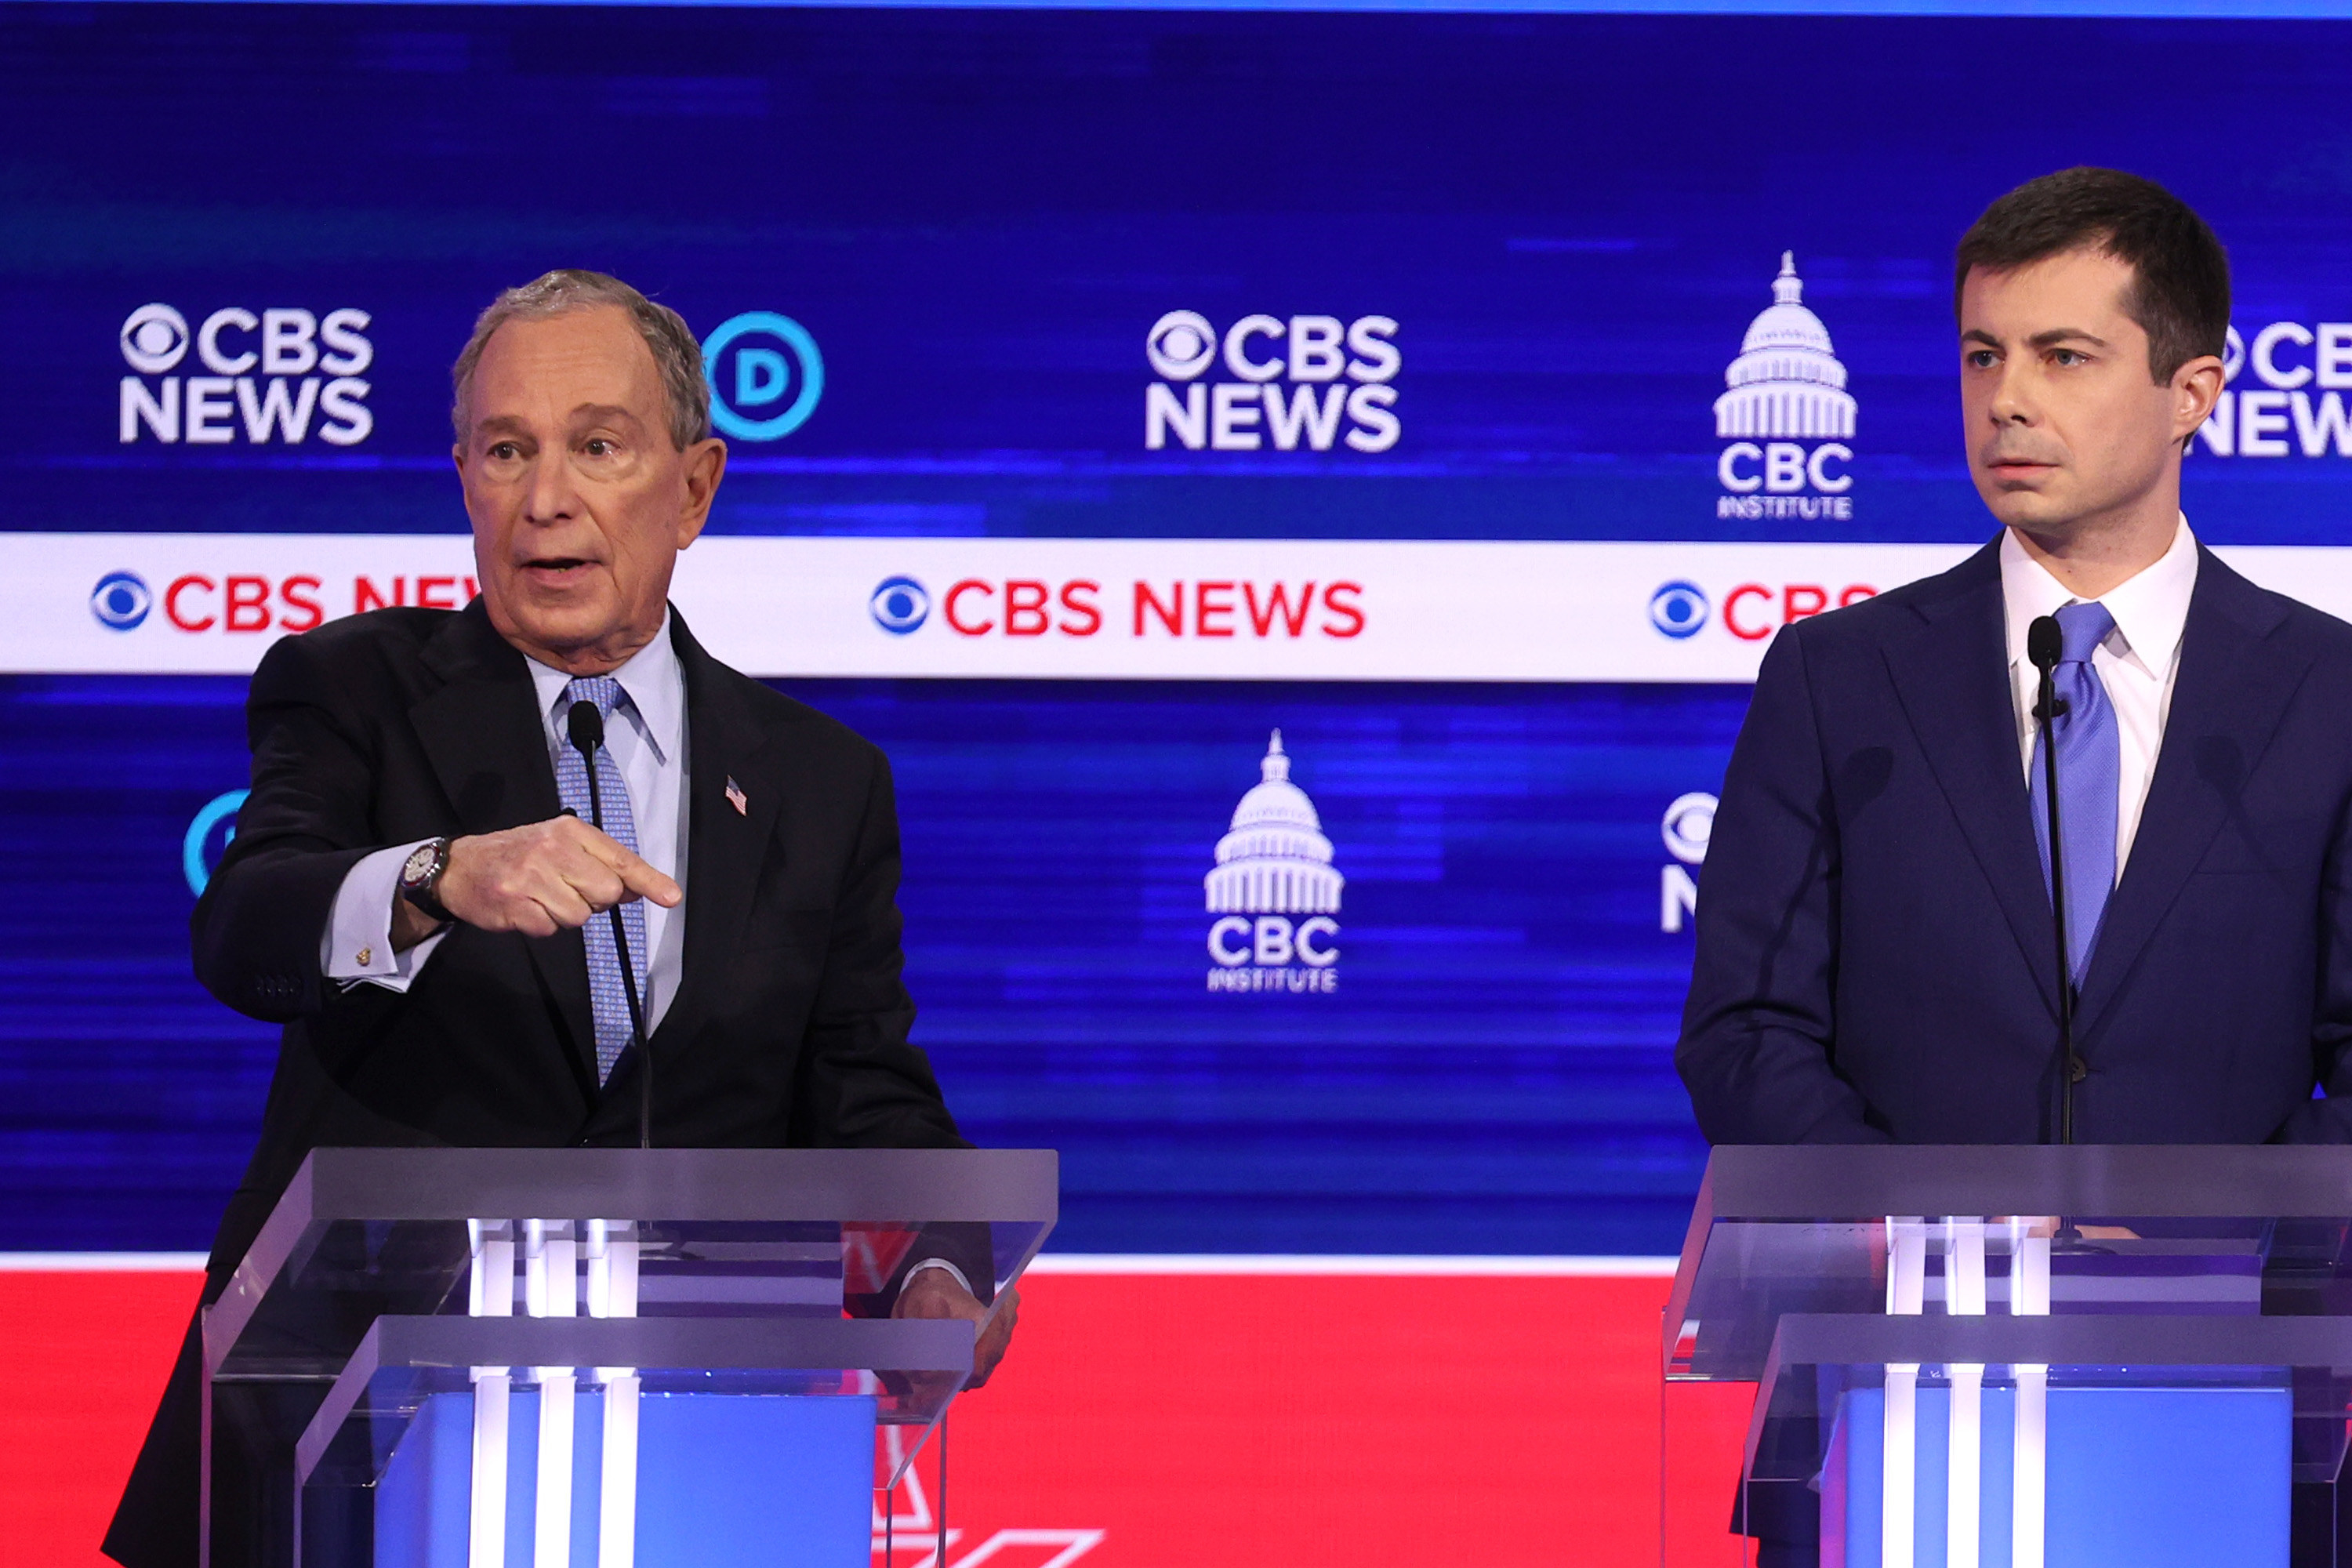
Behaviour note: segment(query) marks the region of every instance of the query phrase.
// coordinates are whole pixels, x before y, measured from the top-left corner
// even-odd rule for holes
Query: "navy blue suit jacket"
[[[1727,775],[1698,896],[1696,966],[1676,1058],[1702,1129],[1715,1143],[1825,1142],[2031,1142],[2053,1139],[2057,1101],[2055,937],[2013,718],[1997,542],[1949,572],[1781,630],[1769,652]],[[2352,626],[2252,584],[2201,549],[2174,693],[2148,799],[2080,990],[2075,1029],[2089,1076],[2074,1089],[2080,1142],[2352,1142]]]

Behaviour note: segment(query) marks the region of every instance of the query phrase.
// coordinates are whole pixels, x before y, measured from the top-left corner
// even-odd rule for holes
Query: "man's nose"
[[[543,455],[533,466],[526,500],[526,515],[532,522],[544,524],[568,520],[579,514],[580,499],[570,464],[559,453]]]
[[[1998,425],[2012,424],[2032,425],[2038,419],[2038,407],[2027,367],[2011,359],[2004,362],[1999,371],[1988,408],[1990,418]]]

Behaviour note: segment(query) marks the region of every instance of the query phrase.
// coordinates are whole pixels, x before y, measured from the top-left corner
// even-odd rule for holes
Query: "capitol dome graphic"
[[[1780,274],[1772,285],[1775,302],[1754,319],[1742,342],[1742,351],[1727,370],[1727,391],[1715,402],[1717,437],[1848,438],[1854,435],[1856,404],[1845,389],[1846,371],[1835,357],[1829,333],[1818,316],[1801,303],[1802,284],[1795,270],[1792,252],[1784,252]]]
[[[1205,876],[1206,909],[1213,913],[1325,914],[1339,910],[1345,879],[1333,866],[1333,846],[1320,829],[1319,817],[1308,796],[1289,780],[1289,763],[1278,728],[1272,732],[1259,783],[1244,795],[1215,850],[1216,866]]]

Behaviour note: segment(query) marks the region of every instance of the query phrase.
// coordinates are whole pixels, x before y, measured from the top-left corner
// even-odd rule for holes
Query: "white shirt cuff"
[[[429,839],[373,852],[352,866],[341,886],[320,942],[321,973],[347,991],[362,982],[404,994],[446,933],[446,927],[403,952],[394,952],[391,934],[393,906],[403,862],[419,846]]]
[[[944,1271],[969,1294],[973,1294],[969,1279],[958,1267],[943,1258],[930,1258],[917,1262],[909,1268],[906,1277],[906,1283],[911,1283],[915,1276],[929,1269]]]

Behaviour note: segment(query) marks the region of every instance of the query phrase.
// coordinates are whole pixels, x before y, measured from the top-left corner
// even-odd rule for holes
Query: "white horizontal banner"
[[[673,595],[707,647],[754,676],[1349,680],[1745,682],[1780,626],[1949,567],[1969,546],[1870,544],[711,537],[682,561]],[[470,541],[460,535],[7,534],[10,570],[0,576],[0,668],[12,672],[247,673],[275,637],[379,605],[458,607],[475,590]],[[2220,552],[2254,580],[2352,619],[2352,548],[2257,547]]]

